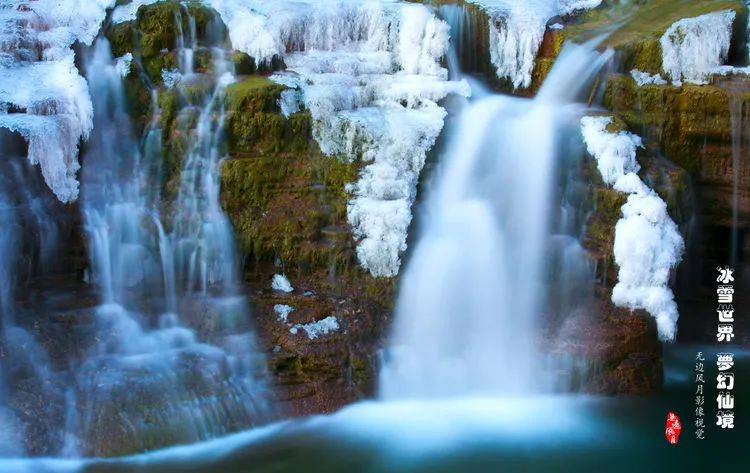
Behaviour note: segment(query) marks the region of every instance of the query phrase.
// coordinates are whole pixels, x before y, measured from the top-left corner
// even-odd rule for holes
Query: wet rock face
[[[356,399],[373,394],[378,343],[382,340],[394,295],[392,279],[374,278],[357,265],[351,232],[346,220],[347,194],[343,187],[356,179],[358,165],[322,155],[311,135],[311,124],[308,112],[298,112],[285,119],[276,103],[284,88],[261,76],[247,76],[227,89],[229,156],[221,170],[222,204],[234,226],[244,262],[245,280],[255,307],[255,318],[261,342],[269,358],[269,367],[274,376],[279,399],[290,415],[330,412]],[[332,316],[336,318],[339,329],[313,338],[296,326],[314,323]],[[271,284],[274,274],[285,274],[294,289],[290,293],[273,290]],[[292,310],[282,319],[275,306],[289,306]]]
[[[686,85],[682,87],[648,85],[639,88],[629,76],[613,76],[608,78],[604,96],[604,105],[624,119],[631,129],[640,131],[646,137],[658,144],[667,158],[687,170],[695,182],[698,195],[702,202],[700,213],[706,225],[721,227],[731,226],[732,216],[734,175],[733,156],[733,146],[742,157],[748,154],[747,110],[750,105],[750,81],[746,78],[735,78],[730,81],[721,81],[713,85],[698,86]],[[737,169],[739,227],[746,228],[750,223],[750,167],[740,162]]]

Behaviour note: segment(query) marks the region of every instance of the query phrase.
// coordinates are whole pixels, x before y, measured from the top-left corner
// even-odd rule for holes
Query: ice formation
[[[496,69],[497,77],[509,79],[515,88],[527,88],[531,83],[531,76],[537,54],[543,38],[546,26],[549,20],[557,16],[569,14],[577,10],[596,8],[602,0],[468,0],[486,10],[490,17],[489,24],[490,38],[489,38],[491,61]],[[551,28],[558,29],[563,26],[556,22]]]
[[[682,81],[697,84],[705,84],[713,70],[718,68],[726,62],[732,34],[732,26],[736,13],[732,10],[725,10],[695,17],[682,19],[672,24],[660,39],[660,43],[662,51],[662,68],[667,76],[674,83],[678,84]]]
[[[750,75],[750,67],[741,67],[726,65],[722,65],[711,70],[711,74],[722,76],[735,75]]]
[[[646,85],[664,85],[668,82],[662,78],[660,74],[650,74],[646,72],[641,71],[637,69],[634,69],[630,71],[631,76],[639,87]]]
[[[129,75],[133,58],[132,53],[129,52],[120,57],[116,58],[115,66],[118,73],[121,77],[125,77]]]
[[[179,70],[175,69],[168,70],[166,69],[162,69],[161,74],[162,80],[166,88],[170,89],[176,86],[182,79],[182,75]]]
[[[86,82],[79,74],[74,64],[74,54],[71,47],[76,40],[88,46],[93,41],[106,14],[106,9],[114,4],[115,0],[70,0],[66,2],[54,0],[12,2],[0,8],[0,126],[22,135],[28,143],[28,159],[33,164],[39,164],[45,181],[60,201],[69,203],[78,197],[78,184],[76,173],[80,167],[77,159],[79,139],[86,139],[92,127],[93,112]]]
[[[642,145],[639,137],[628,132],[610,132],[605,129],[611,122],[611,117],[582,117],[581,122],[582,134],[589,153],[595,158],[604,182],[621,192],[629,194],[627,201],[622,208],[622,216],[615,227],[614,256],[619,267],[617,283],[613,289],[612,300],[614,304],[632,309],[645,309],[655,318],[660,338],[666,341],[675,340],[676,324],[679,315],[669,283],[670,272],[680,261],[684,247],[684,243],[676,225],[669,216],[665,202],[637,176],[639,166],[636,160],[636,149]]]
[[[293,288],[290,282],[286,276],[279,274],[275,274],[272,279],[271,286],[273,290],[288,293],[293,291]]]
[[[312,340],[339,329],[339,325],[336,316],[329,316],[325,318],[309,324],[297,324],[290,328],[290,333],[297,334],[300,329],[305,331],[308,338]]]
[[[113,11],[111,16],[111,20],[114,24],[135,20],[137,16],[137,10],[142,6],[149,5],[160,0],[131,0],[131,2],[126,4],[117,6]]]
[[[450,93],[470,94],[468,83],[449,81],[440,61],[448,48],[449,26],[423,5],[385,1],[288,1],[266,2],[247,0],[210,0],[228,27],[233,47],[251,55],[260,63],[282,56],[288,70],[271,77],[292,89],[283,95],[280,105],[284,114],[293,113],[301,104],[311,112],[314,120],[313,135],[324,153],[344,159],[366,163],[358,181],[346,187],[352,196],[348,206],[348,220],[358,241],[357,256],[360,264],[375,276],[394,276],[399,270],[401,253],[406,249],[406,239],[418,178],[428,152],[441,130],[446,111],[437,103]]]
[[[273,308],[276,314],[279,321],[286,323],[288,319],[288,315],[295,309],[289,305],[281,304],[276,304]]]

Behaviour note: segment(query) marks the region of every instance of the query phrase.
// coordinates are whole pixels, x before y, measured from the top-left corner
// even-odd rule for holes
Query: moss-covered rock
[[[227,113],[226,127],[230,156],[221,167],[221,202],[234,227],[245,270],[245,281],[252,289],[261,340],[270,355],[270,370],[275,374],[281,398],[291,413],[302,414],[331,411],[352,400],[372,393],[375,360],[373,355],[382,333],[393,296],[394,281],[375,279],[360,268],[355,257],[355,245],[346,218],[346,208],[349,197],[344,185],[356,181],[360,164],[323,155],[312,137],[312,120],[308,112],[300,112],[284,118],[277,103],[284,87],[258,75],[252,75],[227,88],[225,102]],[[275,303],[293,306],[289,323],[309,323],[335,314],[341,330],[310,341],[303,333],[291,334],[289,325],[279,321],[273,310]],[[273,293],[268,286],[275,272],[284,272],[297,290],[289,294]]]
[[[111,44],[114,56],[120,56],[126,53],[132,53],[147,75],[151,83],[160,84],[162,80],[161,71],[176,69],[179,63],[175,53],[180,38],[188,42],[192,31],[199,47],[194,51],[194,66],[198,72],[207,72],[211,67],[211,57],[208,46],[224,44],[227,40],[226,29],[218,13],[203,3],[197,1],[181,2],[174,0],[165,0],[139,7],[135,20],[106,26],[105,33]]]
[[[226,104],[228,112],[227,125],[229,132],[229,145],[231,153],[242,153],[262,156],[271,153],[291,152],[296,153],[305,152],[309,147],[311,120],[308,113],[298,113],[286,120],[280,113],[278,101],[285,86],[273,82],[263,76],[251,76],[228,87],[226,95]]]
[[[611,47],[618,53],[621,70],[628,71],[634,68],[645,72],[661,73],[662,57],[659,39],[672,24],[681,19],[729,9],[737,13],[734,26],[734,36],[729,60],[742,61],[744,56],[744,32],[747,15],[747,8],[741,0],[707,0],[703,1],[685,0],[645,0],[636,2],[608,2],[602,7],[584,12],[570,19],[564,31],[567,39],[577,42],[582,42],[604,34],[608,35],[602,41],[601,48]]]
[[[232,54],[232,60],[235,69],[235,73],[241,75],[245,75],[252,74],[256,69],[255,62],[253,58],[246,53],[237,51]]]

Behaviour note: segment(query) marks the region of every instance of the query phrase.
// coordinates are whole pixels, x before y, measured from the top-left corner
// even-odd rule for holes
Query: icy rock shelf
[[[708,84],[711,76],[744,75],[750,75],[750,68],[726,65],[732,37],[732,29],[736,14],[733,10],[724,10],[694,17],[681,19],[673,23],[659,39],[662,56],[662,67],[664,74],[652,74],[634,69],[630,73],[638,86],[651,85],[667,85],[670,80],[672,85],[681,86],[683,82],[698,85]]]
[[[627,202],[622,206],[622,216],[615,226],[614,254],[616,263],[619,267],[617,283],[612,291],[612,301],[615,305],[632,309],[644,309],[656,319],[659,336],[662,340],[671,341],[675,338],[677,320],[679,316],[673,294],[669,286],[670,271],[680,262],[684,247],[684,242],[674,221],[669,217],[666,204],[653,190],[647,187],[637,175],[640,167],[636,159],[636,149],[642,146],[641,137],[625,131],[611,132],[606,129],[613,119],[605,116],[593,116],[581,118],[581,131],[588,151],[596,160],[598,169],[605,184],[620,192],[628,194]]]
[[[399,272],[418,181],[426,156],[441,131],[446,112],[438,103],[450,94],[470,95],[468,83],[448,80],[447,70],[440,63],[449,46],[449,26],[425,6],[392,0],[338,1],[308,0],[202,0],[219,12],[228,29],[232,46],[263,62],[282,56],[288,69],[272,77],[290,88],[282,94],[281,109],[287,115],[306,107],[314,118],[313,135],[326,155],[365,163],[358,180],[349,186],[348,220],[358,241],[357,259],[372,275],[390,277]],[[92,126],[92,111],[87,85],[74,66],[72,44],[77,41],[90,45],[114,0],[86,0],[18,2],[1,1],[2,26],[0,49],[0,126],[21,134],[29,143],[29,161],[40,165],[44,179],[60,201],[71,202],[78,196],[78,142],[88,136]],[[490,14],[491,58],[499,76],[509,79],[515,87],[527,87],[544,31],[551,18],[598,6],[602,0],[471,0]],[[734,74],[744,70],[722,65],[726,59],[735,12],[729,10],[676,21],[661,39],[666,76],[674,82],[684,81],[703,83],[709,73]],[[139,8],[156,0],[136,0],[113,9],[112,22],[133,21]],[[632,71],[639,84],[659,84],[665,79]],[[123,57],[121,73],[127,73],[129,57]],[[170,85],[180,79],[165,70]]]
[[[463,81],[448,81],[448,71],[439,64],[449,45],[449,26],[425,6],[391,1],[331,2],[312,1],[272,2],[230,0],[213,0],[209,3],[218,11],[228,28],[233,48],[247,53],[261,63],[270,61],[274,56],[283,57],[287,69],[271,78],[289,87],[282,97],[280,107],[287,115],[304,107],[310,111],[314,121],[313,134],[324,154],[365,164],[358,181],[346,186],[352,197],[348,205],[348,221],[358,242],[357,255],[360,264],[374,276],[393,276],[399,272],[401,254],[406,248],[406,240],[418,179],[428,153],[442,129],[446,111],[437,103],[450,94],[470,95],[469,85]]]
[[[601,0],[467,0],[486,10],[489,15],[490,47],[491,61],[496,69],[497,77],[508,79],[515,88],[528,88],[531,84],[531,76],[538,51],[542,42],[547,23],[554,17],[570,14],[576,11],[594,8],[601,4]],[[553,24],[551,28],[558,29],[563,25]]]
[[[726,62],[732,35],[732,26],[736,14],[731,9],[695,17],[682,19],[671,25],[660,39],[660,44],[662,51],[662,67],[668,78],[677,85],[684,81],[695,84],[706,84],[710,74],[718,70]]]
[[[114,5],[115,0],[47,0],[29,1],[1,0],[0,5],[0,127],[20,134],[28,143],[28,158],[31,163],[40,165],[44,180],[60,201],[69,203],[78,197],[78,184],[76,173],[80,167],[78,161],[78,144],[80,139],[86,139],[93,126],[93,111],[87,84],[74,65],[74,53],[70,47],[77,41],[90,46],[106,15],[106,10]]]

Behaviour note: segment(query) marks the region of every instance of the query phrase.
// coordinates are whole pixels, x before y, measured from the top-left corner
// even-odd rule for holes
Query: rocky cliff
[[[304,110],[285,116],[280,108],[281,94],[288,88],[267,78],[271,70],[284,67],[279,57],[259,68],[248,54],[235,52],[233,58],[239,79],[226,90],[228,156],[221,168],[221,202],[235,229],[247,292],[253,303],[255,321],[278,396],[289,413],[296,415],[331,411],[357,399],[374,395],[378,351],[387,335],[398,278],[374,277],[358,265],[352,231],[347,221],[348,184],[356,180],[363,163],[324,155],[313,138],[311,114]],[[642,177],[667,203],[670,214],[686,235],[699,217],[704,237],[699,252],[719,255],[722,243],[705,235],[726,232],[731,225],[733,177],[732,152],[739,145],[746,155],[747,136],[741,125],[750,94],[746,77],[715,79],[710,85],[637,85],[628,72],[634,68],[653,75],[662,71],[659,37],[678,19],[731,8],[737,14],[729,60],[739,64],[745,55],[743,37],[746,9],[740,1],[668,1],[610,2],[590,12],[559,18],[563,29],[547,29],[533,69],[531,88],[515,92],[525,96],[537,91],[566,41],[583,41],[608,32],[600,47],[616,50],[616,64],[599,78],[589,101],[599,103],[617,118],[617,126],[643,136],[646,147],[638,153]],[[553,353],[574,358],[588,366],[574,388],[603,393],[643,393],[658,390],[661,379],[661,350],[653,320],[644,312],[614,307],[609,298],[617,273],[612,251],[615,228],[625,196],[603,185],[590,159],[582,161],[588,199],[592,206],[584,243],[597,268],[596,313],[569,319],[552,338],[565,334],[565,343],[554,346]],[[179,168],[181,133],[176,113],[179,104],[191,101],[191,93],[203,94],[200,82],[180,92],[165,86],[162,71],[175,67],[178,28],[189,28],[188,17],[194,19],[199,48],[195,52],[196,69],[209,75],[212,69],[205,51],[207,41],[226,41],[226,32],[217,13],[195,1],[183,6],[167,1],[141,7],[135,20],[108,26],[106,31],[116,57],[130,52],[136,57],[126,81],[134,119],[143,131],[152,118],[149,88],[156,87],[165,159],[164,206],[174,197],[174,171]],[[460,2],[436,2],[444,14],[446,5],[458,4],[466,21],[475,27],[462,30],[459,60],[464,69],[481,75],[501,90],[512,91],[506,82],[496,79],[486,57],[488,16],[478,7]],[[747,166],[739,174],[738,228],[743,235],[750,219]],[[338,321],[338,330],[315,338],[296,328],[333,317]],[[289,293],[272,289],[271,281],[276,273],[286,275],[293,288]],[[680,306],[690,306],[690,296],[678,291]],[[721,258],[714,256],[701,264],[704,271]],[[686,309],[687,321],[696,316]],[[612,23],[623,26],[611,32]]]

